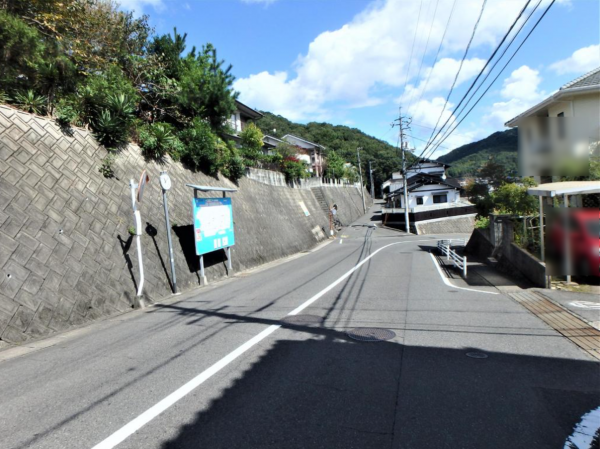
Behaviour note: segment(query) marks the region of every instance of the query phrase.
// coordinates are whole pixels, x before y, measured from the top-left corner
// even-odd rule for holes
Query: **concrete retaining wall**
[[[475,223],[475,214],[471,215],[454,217],[448,217],[432,220],[422,221],[414,223],[417,235],[438,234],[461,233],[469,233],[473,232]]]
[[[244,177],[237,186],[226,179],[217,179],[187,170],[180,164],[167,161],[163,164],[144,160],[136,146],[131,145],[118,156],[114,165],[115,177],[107,180],[97,171],[107,151],[98,145],[87,131],[74,128],[72,136],[64,135],[52,121],[0,106],[0,340],[18,343],[131,309],[134,305],[138,274],[135,243],[128,232],[132,219],[129,178],[137,179],[145,168],[150,177],[140,209],[146,231],[142,237],[146,301],[151,302],[171,294],[168,252],[161,192],[158,181],[159,171],[168,170],[174,187],[169,191],[169,207],[173,234],[177,280],[180,291],[199,286],[198,262],[193,243],[192,201],[193,193],[186,183],[236,188],[239,192],[231,194],[237,242],[232,250],[233,270],[238,271],[309,249],[327,237],[322,229],[328,229],[328,218],[310,190],[267,185]],[[227,274],[224,252],[218,251],[205,256],[206,274],[210,282]],[[335,188],[349,204],[358,204],[361,199],[357,188]],[[348,218],[353,220],[362,215],[361,210],[348,206]],[[306,217],[299,202],[304,203],[310,214]]]

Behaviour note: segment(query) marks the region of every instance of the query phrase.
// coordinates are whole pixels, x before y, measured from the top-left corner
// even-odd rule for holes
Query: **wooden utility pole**
[[[366,214],[366,205],[364,195],[363,180],[361,167],[360,152],[362,148],[358,147],[357,150],[357,155],[359,172],[360,180],[360,189],[362,198],[363,208],[363,213]]]
[[[404,132],[410,129],[410,123],[413,120],[402,115],[400,107],[399,118],[394,122],[393,126],[399,126],[399,135],[400,149],[402,153],[402,168],[401,172],[403,177],[403,199],[404,205],[405,227],[405,232],[410,233],[410,228],[408,206],[407,174],[405,149],[406,151],[406,145],[404,139]]]

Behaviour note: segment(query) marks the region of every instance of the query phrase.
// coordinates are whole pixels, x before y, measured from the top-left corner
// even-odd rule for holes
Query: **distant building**
[[[297,151],[296,157],[301,160],[307,163],[309,167],[308,171],[314,175],[312,176],[321,177],[323,174],[323,166],[324,158],[323,153],[324,147],[316,143],[308,141],[297,136],[288,134],[283,137],[283,140],[296,147]]]
[[[461,196],[461,186],[458,180],[446,178],[446,170],[449,166],[440,162],[428,160],[422,160],[407,171],[408,212],[412,230],[417,233],[426,233],[424,229],[449,229],[449,232],[468,232],[472,229],[476,213],[475,206]],[[394,173],[391,179],[382,184],[386,204],[382,209],[384,223],[388,226],[403,228],[405,219],[404,186],[404,179],[400,173]],[[445,221],[445,227],[432,227],[430,223]]]
[[[559,176],[565,167],[572,167],[576,163],[587,168],[592,151],[598,151],[598,143],[600,139],[600,67],[564,85],[552,95],[504,124],[510,128],[519,127],[519,168],[522,176],[534,176],[539,181],[549,182],[553,176]]]

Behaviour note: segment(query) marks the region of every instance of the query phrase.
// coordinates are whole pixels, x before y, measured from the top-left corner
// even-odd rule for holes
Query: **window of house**
[[[434,204],[444,203],[448,203],[447,194],[439,194],[437,195],[433,195],[433,200]]]
[[[423,205],[423,197],[416,197],[416,204],[419,205]]]

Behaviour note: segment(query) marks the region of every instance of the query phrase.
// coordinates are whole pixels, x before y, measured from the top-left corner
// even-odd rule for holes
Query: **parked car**
[[[559,216],[550,225],[550,231],[548,237],[549,251],[560,271],[564,275],[565,235],[565,228],[568,233],[568,242],[570,249],[572,268],[572,274],[600,276],[600,211],[596,209],[575,209],[570,211],[567,217]]]

